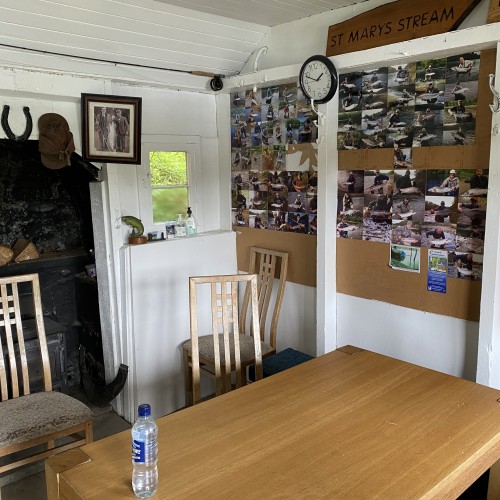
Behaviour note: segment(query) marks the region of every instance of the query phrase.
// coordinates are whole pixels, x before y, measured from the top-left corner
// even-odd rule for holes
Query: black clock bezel
[[[302,91],[305,96],[310,100],[312,100],[304,87],[302,78],[306,67],[311,61],[318,61],[324,64],[328,68],[331,78],[332,84],[330,90],[324,98],[318,100],[314,99],[314,103],[322,104],[330,101],[334,96],[336,92],[338,84],[338,78],[337,71],[334,64],[328,57],[321,55],[313,55],[306,60],[303,64],[300,70],[299,77],[299,84]]]

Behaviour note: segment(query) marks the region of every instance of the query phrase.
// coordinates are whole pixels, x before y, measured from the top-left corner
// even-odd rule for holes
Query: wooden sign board
[[[398,0],[366,12],[344,22],[329,27],[326,54],[330,56],[358,51],[412,39],[428,36],[453,30],[459,26],[480,1],[478,0],[443,0],[439,2],[432,0]]]
[[[490,3],[488,15],[487,22],[490,23],[500,22],[500,0],[490,0]]]

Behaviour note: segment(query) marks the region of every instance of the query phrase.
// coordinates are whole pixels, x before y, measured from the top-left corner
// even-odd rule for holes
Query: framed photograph
[[[82,155],[85,160],[106,163],[122,163],[139,164],[141,160],[141,116],[142,98],[124,96],[89,94],[82,94],[82,129],[83,133],[82,144]]]

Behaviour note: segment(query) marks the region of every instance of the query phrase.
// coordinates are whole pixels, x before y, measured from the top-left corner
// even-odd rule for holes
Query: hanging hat
[[[60,169],[71,164],[70,158],[75,149],[73,136],[69,129],[68,123],[61,115],[53,113],[48,113],[41,116],[38,121],[39,135],[39,150],[41,154],[41,161],[43,165],[50,169]]]

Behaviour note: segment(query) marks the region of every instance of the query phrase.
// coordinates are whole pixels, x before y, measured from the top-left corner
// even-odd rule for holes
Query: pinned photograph
[[[268,223],[268,214],[267,210],[257,210],[249,209],[249,222],[248,227],[256,229],[267,229]]]
[[[359,148],[361,136],[361,131],[348,131],[346,132],[339,132],[337,135],[337,149],[342,150],[354,150]]]
[[[475,254],[470,252],[465,253],[459,252],[449,252],[448,257],[448,277],[477,281],[482,279],[483,265],[483,256],[479,254]]]
[[[296,213],[305,213],[307,208],[306,201],[306,192],[300,192],[296,193],[292,192],[289,192],[288,197],[288,211]]]
[[[392,231],[392,243],[395,244],[406,246],[420,247],[421,243],[421,227],[420,223],[409,220],[401,220],[395,221],[393,218]]]
[[[308,230],[309,218],[307,214],[295,213],[289,213],[287,222],[286,231],[291,232],[298,234],[308,234]]]
[[[459,175],[460,170],[453,169],[449,170],[427,170],[426,194],[430,196],[458,196],[459,192],[459,186],[460,182]]]
[[[242,227],[248,227],[249,225],[249,211],[245,209],[237,209],[233,208],[232,211],[232,222],[233,226]]]
[[[416,62],[416,88],[417,92],[422,92],[430,82],[437,86],[442,85],[446,82],[447,58],[439,58],[437,59],[428,59]]]
[[[362,218],[361,222],[357,221],[350,221],[345,217],[339,216],[337,219],[337,224],[336,231],[337,238],[349,239],[353,239],[360,240],[363,234],[363,229]]]
[[[276,145],[282,145],[286,144],[286,123],[283,121],[277,121],[274,123],[273,130],[273,143]]]
[[[419,170],[407,169],[403,171],[394,171],[394,189],[393,191],[395,195],[423,195],[425,190],[426,174],[426,170]]]
[[[424,223],[421,232],[421,247],[434,248],[450,251],[456,250],[456,230],[455,226],[449,225],[440,225]]]
[[[457,223],[468,226],[483,227],[485,226],[486,217],[487,199],[486,197],[465,196],[462,195],[458,197],[458,218]]]
[[[267,191],[251,191],[249,194],[249,204],[250,210],[267,210]]]
[[[268,197],[268,206],[270,210],[282,212],[288,212],[288,189],[284,188],[279,191],[273,191],[269,192]]]
[[[237,189],[244,190],[248,190],[250,185],[249,180],[249,175],[248,171],[234,171],[231,175],[231,189],[236,191]]]
[[[275,145],[274,148],[275,170],[285,170],[287,166],[287,162],[286,147],[283,145]]]
[[[475,123],[474,121],[470,123],[461,124],[453,123],[444,123],[442,146],[452,146],[473,144],[475,141]],[[445,115],[446,117],[446,110]]]
[[[268,186],[267,177],[266,173],[261,171],[250,171],[249,174],[249,190],[256,191],[267,191]]]
[[[364,170],[340,170],[338,173],[337,182],[338,192],[341,193],[347,192],[351,194],[357,193],[361,195],[364,191]]]
[[[339,191],[338,196],[337,210],[340,216],[347,217],[353,217],[362,218],[363,211],[364,207],[364,199],[363,195],[352,195],[348,193],[343,194]]]
[[[386,129],[365,129],[367,130],[362,130],[360,144],[360,149],[371,149],[382,148],[386,147]]]
[[[396,270],[420,273],[420,248],[391,244],[390,247],[390,256],[389,263],[390,267]]]
[[[406,64],[393,65],[388,67],[388,87],[405,87],[413,85],[414,86],[416,79],[416,63],[410,63]]]
[[[415,106],[424,106],[429,107],[432,109],[441,109],[444,107],[445,99],[445,84],[443,80],[438,83],[429,80],[429,82],[421,83],[416,86],[416,93]]]
[[[266,122],[262,122],[261,127],[262,132],[261,133],[261,137],[262,145],[265,146],[272,146],[274,143],[274,126],[273,122],[267,121]]]
[[[378,242],[383,243],[390,243],[392,236],[392,227],[391,222],[389,217],[386,221],[380,221],[376,218],[367,217],[363,219],[363,232],[362,239],[366,241]]]
[[[460,171],[460,195],[467,196],[482,197],[486,197],[488,192],[488,179],[489,169],[481,169],[464,169]]]
[[[257,107],[260,111],[261,103],[261,92],[258,88],[256,91],[252,89],[248,89],[245,94],[245,108],[250,109],[252,108],[257,109]]]
[[[339,113],[338,118],[338,132],[344,132],[357,130],[361,130],[362,125],[361,121],[362,117],[361,111],[357,111],[353,112],[349,112]]]
[[[257,146],[261,146],[262,142],[262,126],[261,122],[255,122],[251,123],[249,128],[250,138],[250,143],[249,145],[253,147]],[[240,136],[241,138],[241,133]]]
[[[388,67],[381,67],[379,68],[375,68],[364,70],[362,73],[362,87],[363,95],[367,94],[370,90],[382,93],[383,92],[387,92],[388,82]]]
[[[364,170],[364,194],[383,194],[388,195],[392,194],[393,190],[393,186],[394,174],[393,170],[382,170],[377,169],[373,170]]]
[[[360,95],[362,90],[362,74],[359,72],[352,72],[354,73],[341,74],[338,79],[339,83],[339,104],[341,104],[344,98],[351,94],[356,95]]]
[[[384,120],[384,125],[389,129],[396,129],[401,130],[412,125],[415,119],[415,111],[413,106],[409,107],[392,107],[389,112],[387,116]]]
[[[405,221],[424,222],[424,197],[421,195],[397,194],[393,198],[392,220],[394,224],[397,221]]]
[[[484,241],[485,227],[457,224],[457,231],[456,250],[459,252],[482,254],[484,253]]]
[[[307,190],[308,182],[308,172],[289,172],[292,176],[292,180],[291,191],[298,192],[302,192]]]
[[[364,206],[365,206],[363,215],[365,220],[371,220],[377,223],[387,223],[391,224],[392,216],[392,196],[385,194],[364,194]]]
[[[261,170],[262,168],[262,147],[259,145],[256,146],[248,147],[247,151],[249,155],[251,162],[251,166],[253,170]]]
[[[412,168],[413,164],[412,163],[412,148],[404,148],[400,146],[397,142],[394,146],[394,169],[405,169]]]
[[[231,191],[232,195],[232,208],[239,209],[246,209],[248,208],[248,204],[249,194],[248,190],[244,190],[236,188],[238,189]]]
[[[459,80],[453,80],[445,85],[445,102],[458,101],[467,101],[474,104],[477,100],[478,86],[477,80],[466,82],[462,82]]]
[[[449,56],[447,60],[447,83],[454,83],[459,82],[462,83],[467,83],[475,81],[477,82],[479,76],[480,62],[480,52],[465,53],[457,55]]]
[[[409,126],[401,128],[386,128],[386,147],[393,147],[398,146],[401,148],[411,148],[413,144],[414,129],[413,125],[409,125]]]
[[[268,215],[268,229],[278,231],[285,231],[287,226],[288,213],[283,211],[270,211]]]
[[[360,128],[363,132],[370,131],[379,131],[385,128],[384,119],[386,115],[386,108],[380,108],[382,109],[364,110],[360,113],[361,119],[361,124]],[[344,115],[352,114],[350,113],[345,113]],[[359,112],[356,113],[359,114]]]
[[[428,223],[446,224],[447,225],[456,223],[458,214],[457,209],[457,197],[440,196],[425,196],[425,212],[424,221]]]

